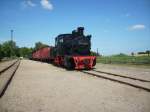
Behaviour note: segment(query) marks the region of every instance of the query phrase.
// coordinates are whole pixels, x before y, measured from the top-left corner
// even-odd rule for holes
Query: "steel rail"
[[[103,76],[99,74],[93,73],[91,73],[87,71],[81,71],[81,72],[92,76],[96,76],[96,77],[105,79],[116,82],[123,84],[128,85],[132,87],[133,87],[144,90],[148,92],[150,92],[150,88],[148,88],[141,86],[133,84],[123,81],[115,79],[109,77]],[[106,73],[105,72],[105,74],[106,74]]]
[[[5,68],[0,71],[0,75],[4,72],[10,68],[16,63],[19,61],[17,60]]]
[[[12,65],[11,67],[14,65],[15,66],[15,64],[17,64],[15,70],[14,69],[10,77],[9,77],[9,79],[6,81],[6,84],[5,83],[1,90],[0,90],[0,98],[2,98],[2,97],[7,89],[8,86],[12,80],[12,79],[13,78],[20,64],[20,61],[16,61],[15,64]],[[19,63],[17,64],[17,62]],[[9,67],[10,68],[10,67]],[[8,69],[7,70],[8,70]]]
[[[124,78],[132,79],[133,80],[137,80],[143,82],[150,82],[149,80],[141,79],[133,77],[125,76],[126,75],[121,75],[113,73],[101,71],[97,70],[92,70],[99,73],[103,73],[109,75],[116,76]]]

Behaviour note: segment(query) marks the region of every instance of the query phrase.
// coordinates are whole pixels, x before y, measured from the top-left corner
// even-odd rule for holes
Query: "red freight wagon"
[[[39,51],[35,51],[32,55],[32,58],[36,60],[41,60],[39,59],[40,55],[39,57]]]
[[[53,56],[52,58],[51,53],[52,47],[46,47],[42,48],[32,53],[32,58],[35,60],[45,61],[49,61],[53,60]]]
[[[40,57],[42,60],[46,60],[50,59],[50,47],[44,47],[46,48],[42,48],[40,51]]]

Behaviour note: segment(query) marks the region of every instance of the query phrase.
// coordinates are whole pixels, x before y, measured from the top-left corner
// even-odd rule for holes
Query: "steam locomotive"
[[[53,46],[42,48],[32,53],[32,59],[35,60],[46,61],[51,62],[58,66],[63,66],[68,69],[89,69],[94,68],[92,67],[96,65],[96,56],[92,56],[90,55],[91,43],[91,35],[84,36],[84,27],[78,27],[77,30],[73,30],[72,33],[65,34],[61,34],[56,37],[55,40],[55,46]]]

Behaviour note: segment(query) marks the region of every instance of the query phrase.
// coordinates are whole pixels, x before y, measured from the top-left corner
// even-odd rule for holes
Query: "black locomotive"
[[[95,67],[96,61],[96,57],[90,55],[91,43],[91,35],[84,36],[84,27],[78,27],[77,30],[73,30],[72,33],[65,34],[61,34],[56,37],[55,40],[55,47],[51,47],[51,50],[48,51],[50,55],[49,54],[49,58],[52,60],[53,58],[53,61],[56,65],[61,66],[66,66],[64,67],[71,69],[69,68],[78,69],[86,69],[84,68],[91,69],[94,65]],[[35,54],[34,56],[36,56]]]

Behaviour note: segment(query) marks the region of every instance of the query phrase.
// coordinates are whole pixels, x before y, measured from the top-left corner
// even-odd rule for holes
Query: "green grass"
[[[150,56],[142,56],[136,57],[138,56],[132,56],[120,55],[116,55],[114,56],[107,56],[97,57],[97,63],[112,64],[125,64],[140,65],[146,65],[150,66]]]

